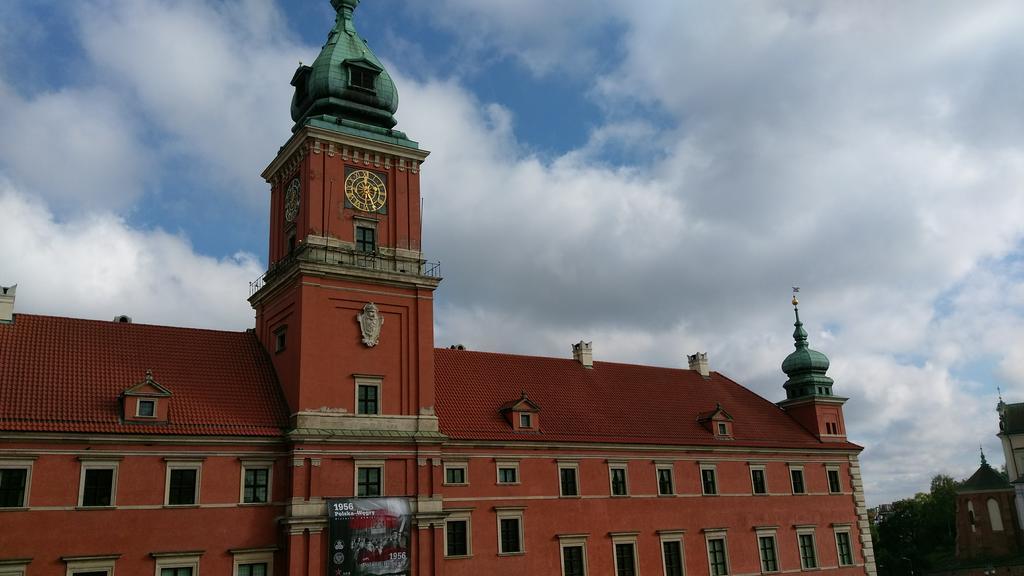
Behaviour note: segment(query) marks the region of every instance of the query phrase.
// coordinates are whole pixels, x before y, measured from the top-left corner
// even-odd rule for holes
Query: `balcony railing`
[[[306,244],[280,260],[271,264],[266,273],[250,283],[250,297],[261,289],[265,284],[287,268],[295,261],[323,264],[343,265],[370,270],[440,278],[440,262],[430,262],[426,260],[405,258],[392,255],[386,255],[376,252],[367,252],[331,247]]]

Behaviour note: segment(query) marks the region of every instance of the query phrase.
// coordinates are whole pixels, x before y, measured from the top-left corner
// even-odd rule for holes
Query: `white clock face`
[[[289,183],[285,196],[285,218],[288,223],[294,222],[298,214],[301,200],[300,182],[298,176]]]

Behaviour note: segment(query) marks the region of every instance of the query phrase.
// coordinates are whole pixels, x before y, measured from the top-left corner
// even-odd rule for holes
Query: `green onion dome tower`
[[[796,318],[795,329],[793,334],[796,350],[786,357],[782,365],[783,372],[789,377],[784,385],[787,395],[787,399],[799,398],[809,396],[832,396],[832,390],[833,380],[825,374],[830,366],[829,359],[822,353],[809,348],[808,341],[808,335],[799,317],[798,301],[795,296],[792,301]]]
[[[291,131],[296,132],[306,125],[355,133],[361,136],[405,144],[405,134],[393,129],[397,122],[394,115],[398,107],[398,95],[394,82],[379,60],[355,29],[353,14],[361,0],[330,0],[337,13],[336,20],[320,53],[311,66],[300,64],[291,81],[295,89],[291,105],[291,117],[295,123]]]

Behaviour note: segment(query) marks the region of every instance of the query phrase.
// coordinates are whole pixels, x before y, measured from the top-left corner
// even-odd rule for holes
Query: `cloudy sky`
[[[437,345],[463,343],[473,349],[568,357],[570,342],[593,339],[596,359],[685,367],[687,352],[708,351],[712,366],[773,400],[783,399],[781,361],[792,349],[791,285],[799,285],[811,345],[830,356],[836,393],[851,398],[845,408],[850,436],[862,445],[868,503],[877,504],[925,490],[936,472],[964,478],[977,466],[979,444],[999,463],[996,414],[997,386],[1008,401],[1024,401],[1024,6],[1019,2],[726,2],[575,0],[366,0],[357,12],[356,26],[391,71],[400,91],[399,127],[432,153],[423,171],[426,252],[443,266],[436,313]],[[17,311],[107,319],[125,312],[140,322],[236,329],[253,326],[247,284],[265,270],[268,188],[258,175],[289,135],[290,78],[299,61],[312,62],[334,20],[328,0],[6,0],[0,11],[0,284],[19,283]]]

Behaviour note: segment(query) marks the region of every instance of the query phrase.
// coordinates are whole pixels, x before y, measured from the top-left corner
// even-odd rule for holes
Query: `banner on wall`
[[[412,516],[408,498],[352,498],[348,499],[331,499],[327,500],[329,521],[328,576],[409,576],[411,572],[411,560],[410,556]]]

